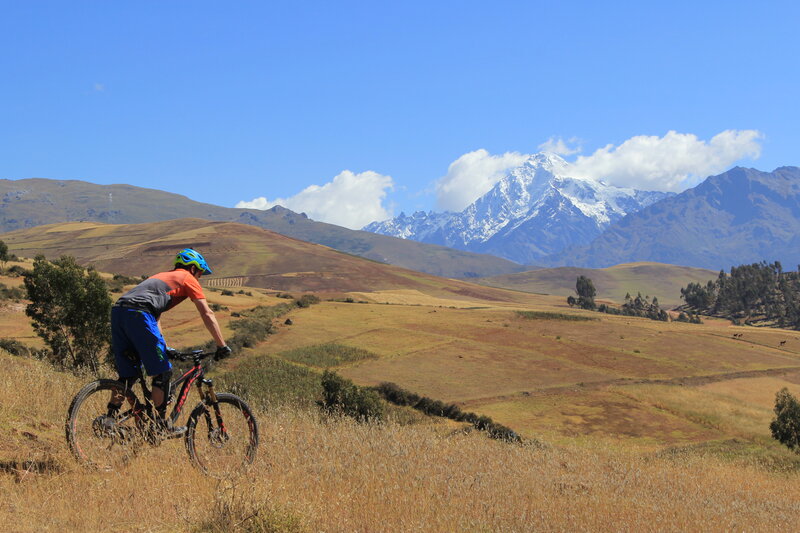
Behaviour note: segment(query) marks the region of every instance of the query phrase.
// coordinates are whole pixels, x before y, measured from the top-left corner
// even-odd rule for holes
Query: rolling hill
[[[680,289],[692,282],[702,283],[715,278],[717,273],[710,270],[657,263],[629,263],[601,269],[570,267],[549,268],[479,279],[477,283],[491,286],[536,293],[568,296],[575,294],[575,285],[577,277],[582,275],[591,278],[597,291],[597,298],[622,302],[627,292],[634,296],[640,291],[642,295],[657,296],[663,309],[680,305]]]
[[[84,222],[38,226],[1,235],[12,253],[30,258],[40,253],[51,259],[65,254],[75,256],[80,263],[94,266],[99,270],[132,276],[147,275],[170,268],[175,252],[184,247],[195,247],[203,252],[216,274],[202,281],[213,286],[237,287],[242,285],[279,290],[337,292],[386,290],[395,289],[420,290],[458,297],[460,293],[481,294],[491,300],[515,300],[513,293],[425,274],[347,254],[321,245],[305,242],[270,231],[243,224],[228,222],[210,222],[198,219],[182,219],[144,224],[107,224]]]
[[[63,222],[92,222],[126,224],[154,222],[185,218],[199,218],[215,221],[236,222],[270,230],[294,238],[327,246],[341,251],[370,259],[440,276],[463,278],[494,275],[522,271],[523,267],[510,261],[489,255],[468,252],[349,229],[311,220],[304,214],[298,214],[278,206],[265,210],[228,208],[194,201],[182,195],[127,185],[101,185],[75,180],[55,180],[35,178],[19,180],[0,180],[0,231],[10,231]]]

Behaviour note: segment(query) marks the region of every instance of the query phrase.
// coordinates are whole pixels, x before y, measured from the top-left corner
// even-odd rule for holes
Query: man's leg
[[[160,416],[165,418],[170,383],[172,375],[172,367],[166,352],[166,344],[162,336],[155,317],[149,313],[136,311],[136,320],[131,322],[131,327],[128,331],[128,335],[132,340],[148,375],[152,377],[151,399]]]
[[[111,316],[112,348],[119,381],[125,384],[125,389],[123,393],[113,392],[108,405],[110,415],[115,413],[123,403],[125,397],[131,397],[130,392],[140,372],[138,357],[134,347],[126,333],[127,309],[113,307]]]

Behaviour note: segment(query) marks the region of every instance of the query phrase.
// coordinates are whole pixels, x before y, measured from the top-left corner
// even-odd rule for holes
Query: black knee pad
[[[157,387],[164,392],[165,404],[168,399],[170,394],[170,387],[172,375],[172,371],[170,370],[160,374],[153,377],[151,383],[153,387]]]

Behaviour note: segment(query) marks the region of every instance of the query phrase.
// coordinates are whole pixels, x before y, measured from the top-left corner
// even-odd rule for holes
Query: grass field
[[[0,354],[0,431],[0,518],[10,531],[74,530],[175,531],[299,531],[606,530],[792,530],[800,513],[800,498],[794,489],[800,479],[800,457],[776,443],[768,433],[775,393],[783,386],[800,396],[800,332],[736,326],[714,318],[697,325],[600,314],[568,308],[561,297],[500,290],[403,272],[410,286],[368,291],[328,285],[319,304],[293,310],[273,323],[276,333],[258,346],[241,351],[214,370],[216,383],[248,396],[257,409],[263,432],[261,457],[248,476],[229,483],[214,483],[189,470],[181,442],[171,442],[149,451],[119,474],[86,473],[74,464],[63,441],[63,419],[70,397],[88,377],[58,373],[38,361]],[[412,391],[486,416],[521,433],[527,443],[520,446],[494,441],[464,425],[411,416],[398,422],[368,425],[324,417],[313,406],[320,371],[327,366],[363,386],[390,381]],[[239,287],[230,294],[207,290],[228,336],[233,312],[287,302],[272,289]],[[196,345],[209,339],[192,305],[186,303],[164,315],[163,328],[172,346]],[[7,303],[0,324],[9,337],[30,341],[31,331],[18,303]]]
[[[5,435],[0,444],[0,518],[6,531],[410,531],[486,531],[662,530],[749,531],[793,530],[800,507],[797,467],[788,451],[775,450],[770,464],[743,449],[736,457],[726,457],[709,447],[675,447],[648,453],[593,440],[590,448],[579,442],[526,445],[511,445],[438,425],[362,425],[346,419],[325,419],[308,409],[269,408],[257,410],[261,431],[260,457],[247,475],[221,482],[211,481],[190,468],[181,442],[172,441],[145,452],[119,472],[106,474],[83,471],[68,455],[63,442],[63,417],[68,400],[85,378],[56,373],[40,363],[0,354],[4,372],[0,377],[0,427]]]
[[[530,292],[566,296],[575,295],[575,284],[578,277],[582,275],[591,278],[597,290],[597,298],[621,303],[628,292],[634,297],[640,292],[644,296],[657,297],[663,308],[670,308],[683,303],[680,299],[680,289],[685,287],[691,282],[698,282],[704,285],[708,280],[715,279],[718,273],[710,270],[657,263],[628,263],[601,269],[594,269],[570,267],[549,268],[483,278],[476,281],[486,285]]]

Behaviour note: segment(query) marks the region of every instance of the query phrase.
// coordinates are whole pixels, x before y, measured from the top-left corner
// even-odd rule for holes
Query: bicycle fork
[[[198,390],[202,403],[205,407],[203,415],[207,423],[209,440],[215,447],[222,447],[229,438],[221,413],[213,384],[213,380],[205,378],[198,380]],[[215,417],[216,425],[212,419],[211,409]],[[203,386],[205,384],[205,391]]]

